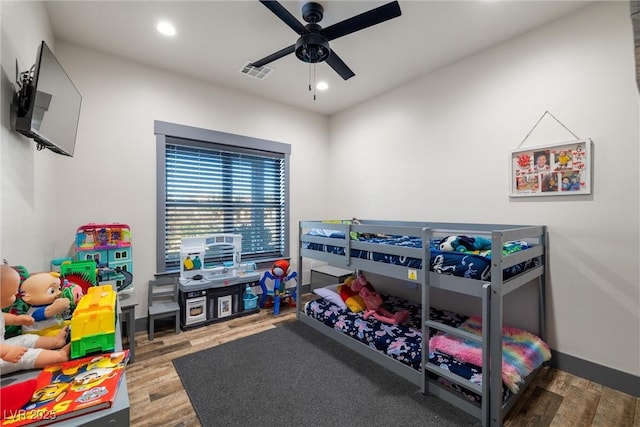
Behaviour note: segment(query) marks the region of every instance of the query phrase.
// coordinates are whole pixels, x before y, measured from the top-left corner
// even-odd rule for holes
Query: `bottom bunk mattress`
[[[310,301],[304,306],[304,313],[328,326],[345,334],[394,359],[419,371],[422,366],[422,317],[420,304],[389,295],[383,295],[385,308],[391,312],[405,310],[409,312],[409,320],[401,325],[395,325],[378,321],[371,317],[365,320],[361,312],[353,312],[323,298]],[[506,328],[505,343],[503,347],[503,379],[506,380],[503,387],[503,395],[505,399],[523,383],[527,373],[531,372],[550,358],[549,348],[543,341],[533,335],[514,328]],[[476,384],[482,384],[482,374],[481,363],[477,363],[479,353],[481,361],[481,348],[477,344],[449,335],[430,330],[430,346],[429,363],[434,364]],[[481,326],[480,319],[430,307],[430,319],[456,328],[460,328],[476,334]],[[443,378],[430,374],[433,378],[463,394],[468,400],[480,402],[481,398],[478,394]],[[528,336],[523,340],[519,334],[514,344],[509,346],[511,333],[523,332]]]

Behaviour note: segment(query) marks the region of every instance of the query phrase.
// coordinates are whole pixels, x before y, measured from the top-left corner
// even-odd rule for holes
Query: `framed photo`
[[[511,151],[510,186],[511,190],[510,197],[540,196],[547,196],[591,194],[591,139],[585,139],[556,144],[518,149]]]
[[[226,317],[232,314],[232,295],[228,295],[226,296],[218,297],[217,301],[218,303],[218,318]]]

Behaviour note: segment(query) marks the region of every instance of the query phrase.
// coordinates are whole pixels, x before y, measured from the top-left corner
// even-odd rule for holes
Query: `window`
[[[276,259],[289,257],[289,239],[288,178],[290,146],[287,144],[156,121],[158,175],[157,182],[158,195],[157,272],[179,271],[181,238],[208,235],[216,233],[233,233],[242,235],[242,261],[270,262]],[[204,260],[205,265],[216,260]]]

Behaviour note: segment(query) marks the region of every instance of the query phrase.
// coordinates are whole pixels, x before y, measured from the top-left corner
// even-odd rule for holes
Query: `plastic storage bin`
[[[250,285],[247,285],[243,295],[243,302],[244,310],[249,310],[256,309],[257,307],[257,303],[258,297],[252,291]]]
[[[243,298],[244,310],[256,309],[257,307],[258,296],[254,295],[252,296],[247,296]]]

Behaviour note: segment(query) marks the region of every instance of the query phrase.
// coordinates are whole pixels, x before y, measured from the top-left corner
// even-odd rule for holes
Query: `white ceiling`
[[[311,66],[300,61],[292,54],[268,64],[274,70],[262,81],[240,73],[240,69],[249,61],[255,61],[294,43],[298,35],[257,0],[230,1],[45,1],[55,38],[84,46],[145,64],[319,113],[330,115],[415,79],[437,69],[587,6],[592,1],[523,1],[519,0],[435,1],[400,1],[402,16],[331,41],[330,46],[355,73],[355,77],[344,81],[325,63],[315,65],[316,80],[325,80],[330,86],[329,90],[317,93],[316,101],[308,90]],[[386,1],[335,1],[320,1],[326,12],[320,25],[325,27],[388,2]],[[173,39],[160,35],[154,28],[159,19],[171,20],[177,28],[177,34]],[[302,1],[281,1],[283,5],[304,24],[301,15]]]

